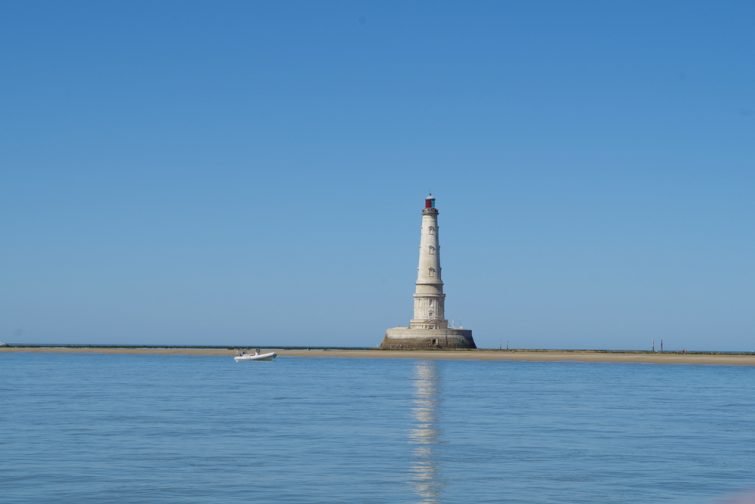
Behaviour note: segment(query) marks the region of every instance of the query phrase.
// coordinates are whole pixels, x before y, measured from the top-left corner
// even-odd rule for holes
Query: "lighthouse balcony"
[[[410,328],[415,329],[444,329],[448,328],[448,320],[430,319],[415,319],[410,321]]]

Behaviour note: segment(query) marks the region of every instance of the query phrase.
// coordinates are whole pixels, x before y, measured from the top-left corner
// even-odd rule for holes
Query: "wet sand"
[[[287,349],[263,348],[262,352],[275,351],[282,357],[317,358],[398,358],[440,360],[520,361],[541,362],[594,362],[617,363],[680,364],[722,365],[734,365],[755,366],[755,354],[709,353],[687,353],[667,352],[663,353],[577,350],[570,351],[558,350],[484,350],[430,351],[388,351],[373,349]],[[39,352],[117,354],[215,356],[231,356],[236,354],[237,349],[221,348],[159,347],[0,347],[0,352]]]

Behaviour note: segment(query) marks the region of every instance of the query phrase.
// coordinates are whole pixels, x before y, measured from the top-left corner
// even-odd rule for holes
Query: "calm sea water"
[[[0,501],[4,503],[232,503],[236,502],[515,503],[716,503],[737,492],[755,489],[755,368],[567,363],[533,363],[281,358],[271,363],[235,364],[231,358],[167,356],[29,354],[0,354]]]

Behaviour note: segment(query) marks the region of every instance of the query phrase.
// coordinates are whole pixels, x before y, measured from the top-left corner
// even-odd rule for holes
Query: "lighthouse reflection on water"
[[[439,432],[437,423],[438,407],[438,393],[439,379],[437,365],[432,361],[418,361],[415,366],[414,383],[414,395],[412,407],[412,427],[410,431],[409,440],[412,447],[411,470],[411,481],[420,503],[437,503],[442,490],[437,468],[437,455],[434,451],[439,441]]]

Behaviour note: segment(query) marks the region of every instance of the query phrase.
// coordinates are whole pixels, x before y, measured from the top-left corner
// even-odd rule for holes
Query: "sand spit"
[[[340,358],[398,358],[440,360],[519,361],[542,362],[593,362],[616,363],[678,364],[731,365],[755,366],[755,354],[721,353],[688,353],[666,352],[662,353],[576,350],[572,351],[554,350],[488,350],[394,351],[371,349],[285,349],[265,348],[264,351],[276,351],[281,357]],[[0,352],[39,352],[117,354],[215,356],[233,356],[237,350],[228,348],[168,347],[119,347],[29,346],[7,346],[0,348]]]

